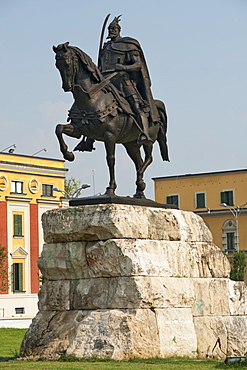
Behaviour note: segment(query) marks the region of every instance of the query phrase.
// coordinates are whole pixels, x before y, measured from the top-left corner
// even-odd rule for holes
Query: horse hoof
[[[134,197],[133,198],[143,199],[147,199],[146,198],[144,194],[144,192],[138,192],[132,196]]]
[[[141,181],[137,181],[136,183],[137,187],[136,189],[138,189],[136,193],[136,194],[141,193],[145,190],[146,186],[145,182],[142,180]]]
[[[73,153],[72,152],[68,152],[63,154],[64,158],[65,159],[72,162],[73,160],[74,162],[75,157]]]
[[[109,187],[107,187],[106,190],[105,195],[110,196],[114,196],[115,194],[115,193],[114,189],[113,189]]]

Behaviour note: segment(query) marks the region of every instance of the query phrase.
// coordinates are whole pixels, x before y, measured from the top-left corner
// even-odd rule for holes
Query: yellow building
[[[31,319],[35,314],[37,310],[37,293],[39,289],[39,276],[37,264],[38,257],[41,252],[43,244],[43,234],[41,222],[41,217],[44,212],[50,209],[61,206],[61,194],[52,190],[56,188],[64,189],[64,183],[65,175],[67,171],[64,167],[64,161],[41,157],[14,154],[1,152],[0,159],[0,247],[5,249],[7,253],[5,283],[0,289],[0,326],[7,326],[3,324],[12,318]]]
[[[191,174],[154,178],[155,192],[155,200],[160,203],[175,204],[182,210],[193,211],[202,217],[210,229],[213,235],[214,243],[218,246],[231,257],[234,251],[242,250],[247,251],[247,209],[245,208],[247,200],[247,169],[239,169],[241,170],[224,171],[207,173]]]

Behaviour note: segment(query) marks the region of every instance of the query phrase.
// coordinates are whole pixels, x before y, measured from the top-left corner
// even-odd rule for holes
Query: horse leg
[[[56,127],[55,132],[59,142],[60,146],[60,150],[63,154],[63,156],[66,160],[71,161],[75,160],[73,159],[75,158],[73,153],[68,151],[68,147],[63,138],[63,134],[65,134],[72,137],[80,138],[80,136],[82,136],[75,132],[74,126],[72,124],[68,124],[62,125],[63,124],[58,124]]]
[[[106,190],[105,194],[111,196],[115,195],[115,190],[117,186],[115,178],[115,147],[116,145],[115,140],[115,136],[108,132],[104,134],[104,140],[106,151],[106,156],[107,164],[109,169],[110,179],[109,185],[106,189]]]
[[[134,141],[127,143],[123,144],[128,154],[133,161],[135,165],[137,177],[136,182],[136,192],[133,197],[138,198],[145,198],[144,192],[146,185],[143,179],[143,172],[140,172],[140,171],[144,165],[144,163],[141,157],[140,148],[141,145],[136,143],[136,141]]]
[[[141,177],[143,177],[144,173],[147,168],[153,161],[152,153],[153,147],[153,143],[150,142],[146,144],[143,144],[143,146],[145,154],[145,158],[143,164],[139,170],[138,172]]]

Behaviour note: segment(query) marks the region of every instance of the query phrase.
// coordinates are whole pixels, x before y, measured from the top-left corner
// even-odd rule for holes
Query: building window
[[[16,292],[23,292],[23,263],[13,263],[13,291]]]
[[[225,203],[229,206],[233,206],[234,205],[233,194],[233,190],[227,190],[222,192],[221,193],[221,203]]]
[[[47,184],[42,184],[42,194],[43,196],[52,197],[53,195],[53,185]]]
[[[13,180],[12,182],[11,180],[11,192],[14,193],[23,194],[23,182],[21,181],[17,181]]]
[[[23,228],[23,216],[19,214],[14,214],[13,217],[13,235],[16,236],[23,236],[22,230]]]
[[[234,242],[235,236],[233,232],[230,232],[226,234],[227,236],[227,250],[233,250],[237,249],[235,247],[235,240]]]
[[[202,192],[200,193],[196,193],[196,208],[204,208],[206,207],[205,194],[206,193]]]
[[[23,307],[16,307],[15,310],[15,314],[25,314],[25,308]]]
[[[226,251],[232,252],[236,250],[237,250],[237,230],[236,221],[230,219],[226,221],[225,221],[222,227],[222,238],[223,250]]]
[[[178,194],[175,194],[167,196],[166,201],[166,203],[170,205],[174,205],[178,207],[179,207],[179,196]]]

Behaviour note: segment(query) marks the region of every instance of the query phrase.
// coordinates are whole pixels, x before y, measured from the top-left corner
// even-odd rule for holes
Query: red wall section
[[[7,239],[7,203],[3,201],[1,202],[0,203],[0,243],[1,247],[4,247],[8,252]],[[7,257],[6,259],[4,262],[4,263],[6,267],[6,277],[2,280],[4,280],[4,288],[1,285],[1,279],[0,282],[0,294],[7,294],[8,292],[8,290],[5,286],[7,284],[8,272],[8,267],[7,263],[8,263]],[[2,270],[1,272],[4,276],[5,275]]]
[[[39,290],[39,273],[38,269],[37,262],[39,255],[39,237],[38,232],[39,234],[38,209],[38,205],[36,204],[30,204],[30,263],[31,269],[30,273],[31,281],[31,293],[37,293]]]

